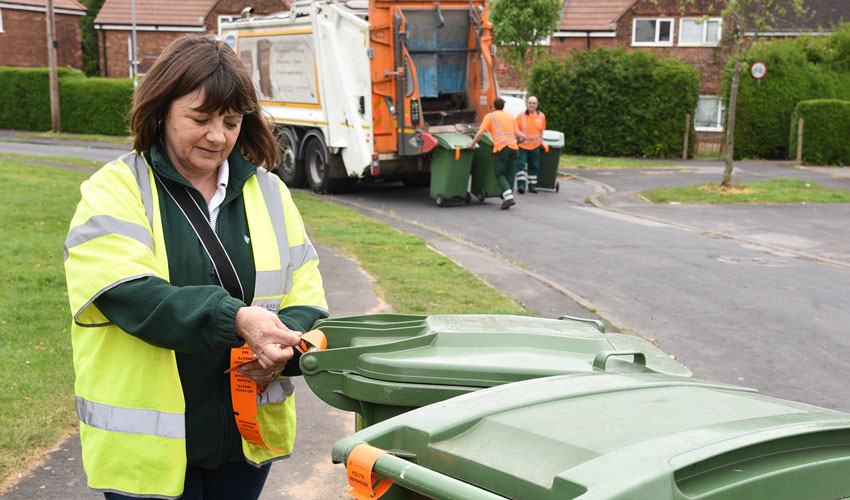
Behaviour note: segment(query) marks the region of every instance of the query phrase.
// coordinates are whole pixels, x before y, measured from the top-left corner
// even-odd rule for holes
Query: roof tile
[[[135,0],[136,16],[136,24],[140,25],[177,26],[202,26],[206,17],[216,4],[218,0]],[[94,21],[95,24],[128,24],[132,23],[131,0],[106,0]]]
[[[559,27],[559,31],[587,31],[591,30],[602,31],[614,30],[612,24],[616,22],[628,8],[634,4],[636,0],[567,0]]]
[[[55,9],[69,9],[86,11],[87,9],[85,6],[75,0],[54,0],[53,5]],[[46,7],[46,0],[5,0],[4,3],[15,4],[30,6],[35,6]]]

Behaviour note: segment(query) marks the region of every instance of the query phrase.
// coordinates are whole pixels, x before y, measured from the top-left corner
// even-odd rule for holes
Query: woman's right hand
[[[300,338],[297,334],[286,327],[275,313],[256,306],[239,308],[236,317],[236,334],[244,340],[257,357],[258,361],[263,368],[273,368],[285,366],[286,362],[293,357],[292,346],[300,344]]]

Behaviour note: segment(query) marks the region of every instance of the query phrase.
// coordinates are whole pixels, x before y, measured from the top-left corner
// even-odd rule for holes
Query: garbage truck
[[[472,133],[499,95],[493,65],[492,25],[488,20],[488,0],[439,1],[393,0],[320,0],[296,2],[288,12],[238,19],[221,24],[221,37],[238,55],[252,75],[264,112],[273,120],[282,155],[276,170],[290,188],[309,185],[314,191],[332,193],[357,180],[398,180],[415,185],[427,185],[430,168],[430,152],[437,146],[439,133]]]

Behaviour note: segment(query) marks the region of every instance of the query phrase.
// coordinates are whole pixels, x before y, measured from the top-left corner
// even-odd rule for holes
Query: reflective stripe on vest
[[[540,131],[538,128],[538,134],[534,135],[529,135],[528,130],[526,118],[526,113],[521,113],[522,129],[523,134],[525,134],[525,138],[522,145],[528,148],[529,146],[538,147],[542,144],[542,136]]]
[[[494,138],[493,136],[493,145],[494,151],[501,148],[498,146],[506,146],[512,144],[516,144],[516,137],[512,130],[509,132],[503,133],[500,131],[498,123],[496,119],[495,112],[491,112],[490,114],[496,133]]]
[[[76,407],[79,420],[83,423],[94,428],[116,432],[157,436],[174,439],[185,439],[184,415],[180,413],[163,412],[145,409],[119,407],[93,402],[77,396],[76,401]]]

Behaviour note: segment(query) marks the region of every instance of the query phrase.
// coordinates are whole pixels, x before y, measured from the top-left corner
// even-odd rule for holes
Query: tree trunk
[[[727,114],[726,135],[724,153],[725,167],[721,186],[728,187],[732,187],[731,178],[733,170],[734,146],[735,118],[740,74],[742,62],[740,54],[735,54],[736,59],[733,71],[729,105]]]

